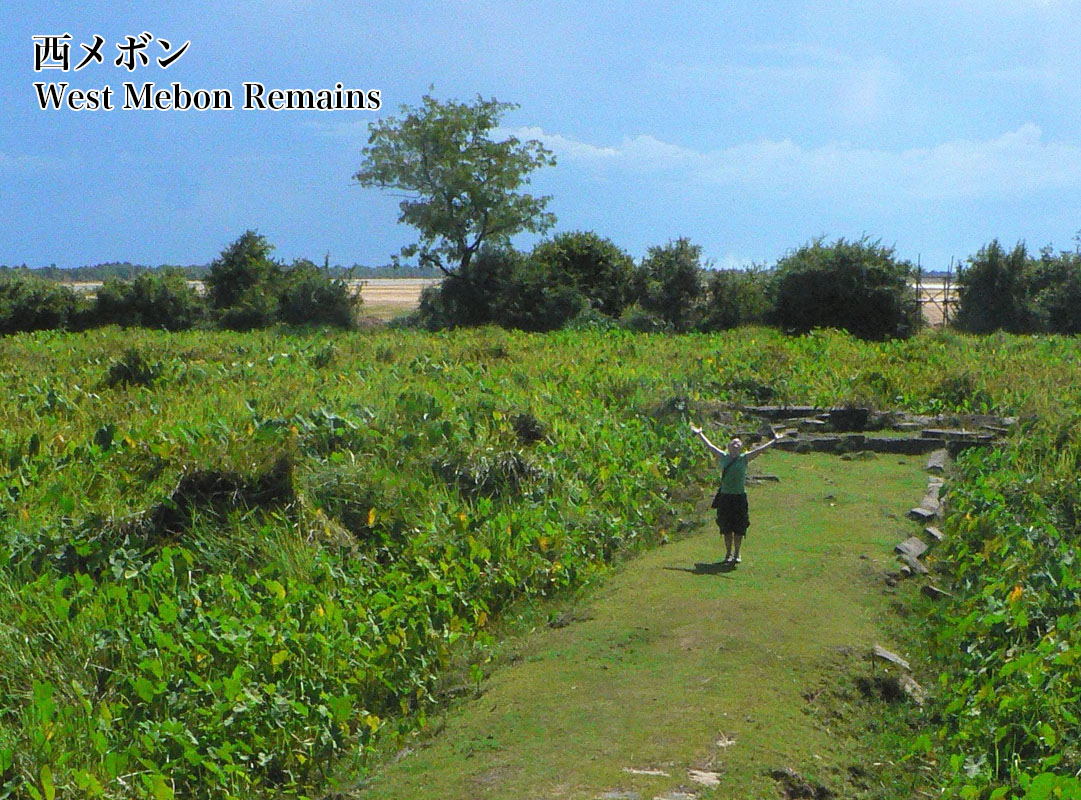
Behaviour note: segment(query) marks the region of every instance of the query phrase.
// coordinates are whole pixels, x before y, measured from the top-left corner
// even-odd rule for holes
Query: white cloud
[[[953,140],[932,147],[888,150],[860,147],[839,141],[808,149],[788,139],[751,142],[713,151],[699,151],[667,143],[648,135],[631,137],[614,146],[600,146],[534,128],[523,128],[512,131],[520,137],[540,140],[555,153],[563,165],[638,173],[662,173],[673,180],[724,187],[758,194],[821,195],[851,199],[866,199],[887,195],[896,200],[970,199],[1020,196],[1081,185],[1081,145],[1045,141],[1040,128],[1030,122],[1013,131],[986,140]]]

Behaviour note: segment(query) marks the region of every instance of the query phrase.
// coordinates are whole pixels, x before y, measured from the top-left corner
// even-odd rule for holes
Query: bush
[[[177,269],[166,269],[159,272],[139,274],[133,281],[123,281],[116,278],[109,278],[97,293],[93,315],[98,323],[157,328],[173,331],[190,329],[205,317],[205,303],[188,283],[184,273]]]
[[[586,306],[563,326],[566,330],[583,331],[610,331],[619,327],[618,322],[600,312],[594,308]]]
[[[278,300],[264,288],[256,286],[249,289],[237,298],[235,303],[224,310],[219,318],[220,327],[236,331],[247,331],[272,325],[275,321],[278,309]]]
[[[1064,253],[1054,256],[1048,251],[1044,251],[1040,260],[1036,265],[1030,292],[1042,329],[1048,332],[1070,335],[1081,333],[1081,253]]]
[[[69,328],[77,325],[84,306],[82,299],[74,292],[68,288],[36,276],[26,271],[21,271],[0,280],[0,334]]]
[[[916,331],[921,321],[915,290],[909,284],[910,262],[897,260],[892,249],[867,239],[851,242],[842,239],[828,245],[818,239],[781,259],[778,263],[773,285],[774,303],[771,316],[776,324],[789,332],[804,333],[818,327],[843,329],[862,339],[877,340],[908,337]]]
[[[422,292],[418,316],[424,327],[434,330],[463,326],[476,326],[498,321],[499,310],[503,302],[503,296],[509,293],[513,275],[521,266],[523,259],[518,252],[510,248],[485,247],[464,267],[444,279],[438,286],[428,287]]]
[[[706,284],[704,305],[701,313],[700,328],[705,331],[725,330],[747,324],[761,323],[766,320],[770,307],[768,292],[769,273],[753,267],[751,270],[718,270],[710,273]]]
[[[150,362],[135,348],[128,348],[120,359],[111,363],[107,374],[106,383],[109,387],[124,386],[149,386],[162,374],[162,367],[160,362]]]
[[[300,260],[284,275],[284,285],[279,300],[279,316],[282,321],[290,325],[324,324],[347,329],[355,326],[355,311],[362,301],[359,293],[351,291],[349,286],[344,280],[332,278],[309,261]]]
[[[960,272],[958,279],[959,297],[960,302],[954,325],[961,330],[974,333],[986,333],[999,330],[1015,333],[1033,332],[1040,327],[1039,316],[1031,295],[1033,285],[1035,265],[1027,253],[1024,243],[1019,243],[1007,254],[998,241],[994,240],[968,261],[968,266]]]
[[[502,326],[540,332],[560,329],[591,307],[585,295],[576,287],[554,280],[548,267],[529,258],[520,263],[497,298],[497,304],[493,309],[493,320]]]
[[[680,238],[663,246],[654,246],[649,249],[638,270],[636,292],[641,308],[677,332],[689,331],[696,326],[699,313],[698,303],[704,292],[703,270],[701,264],[701,247],[693,244],[686,238]]]
[[[550,287],[569,288],[576,290],[603,313],[616,319],[632,300],[634,293],[635,270],[632,258],[609,240],[591,232],[572,232],[559,235],[536,246],[529,257]]]
[[[672,332],[672,325],[667,320],[638,304],[635,304],[627,307],[620,316],[618,323],[619,327],[633,332],[642,333]]]
[[[270,258],[273,247],[266,238],[249,229],[222,252],[220,256],[211,263],[205,282],[209,301],[212,308],[221,310],[250,302],[250,292],[257,287],[276,295],[280,283],[282,270],[279,264]]]

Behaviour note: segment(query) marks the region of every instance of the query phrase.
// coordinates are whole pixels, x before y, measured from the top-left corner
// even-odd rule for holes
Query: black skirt
[[[717,504],[717,523],[721,533],[729,533],[745,537],[749,524],[749,514],[747,494],[723,494],[719,493],[716,498]]]

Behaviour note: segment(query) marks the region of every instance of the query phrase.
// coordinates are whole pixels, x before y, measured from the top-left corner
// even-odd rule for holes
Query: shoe
[[[726,565],[729,564],[734,563],[734,561],[733,557],[729,555],[730,556],[726,556],[721,563]]]
[[[732,562],[737,564],[742,562],[742,558],[740,556],[736,556],[733,560],[734,561]]]

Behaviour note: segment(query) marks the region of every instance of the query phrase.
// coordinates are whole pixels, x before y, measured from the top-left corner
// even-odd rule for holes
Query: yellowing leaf
[[[376,518],[376,511],[374,507],[369,509],[367,520],[367,525],[370,527],[374,525]]]
[[[271,663],[273,667],[279,667],[289,656],[289,652],[283,649],[276,652],[272,655]]]
[[[174,800],[175,795],[172,787],[167,784],[163,776],[159,775],[155,775],[152,780],[152,789],[155,800]]]
[[[266,588],[273,596],[279,600],[284,600],[286,593],[284,586],[279,582],[275,580],[268,580],[266,583]]]
[[[1009,602],[1012,604],[1016,603],[1021,597],[1023,593],[1023,589],[1021,585],[1017,584],[1011,592],[1008,597]]]
[[[51,768],[47,764],[42,766],[40,773],[40,777],[44,794],[45,800],[54,800],[56,792]]]

